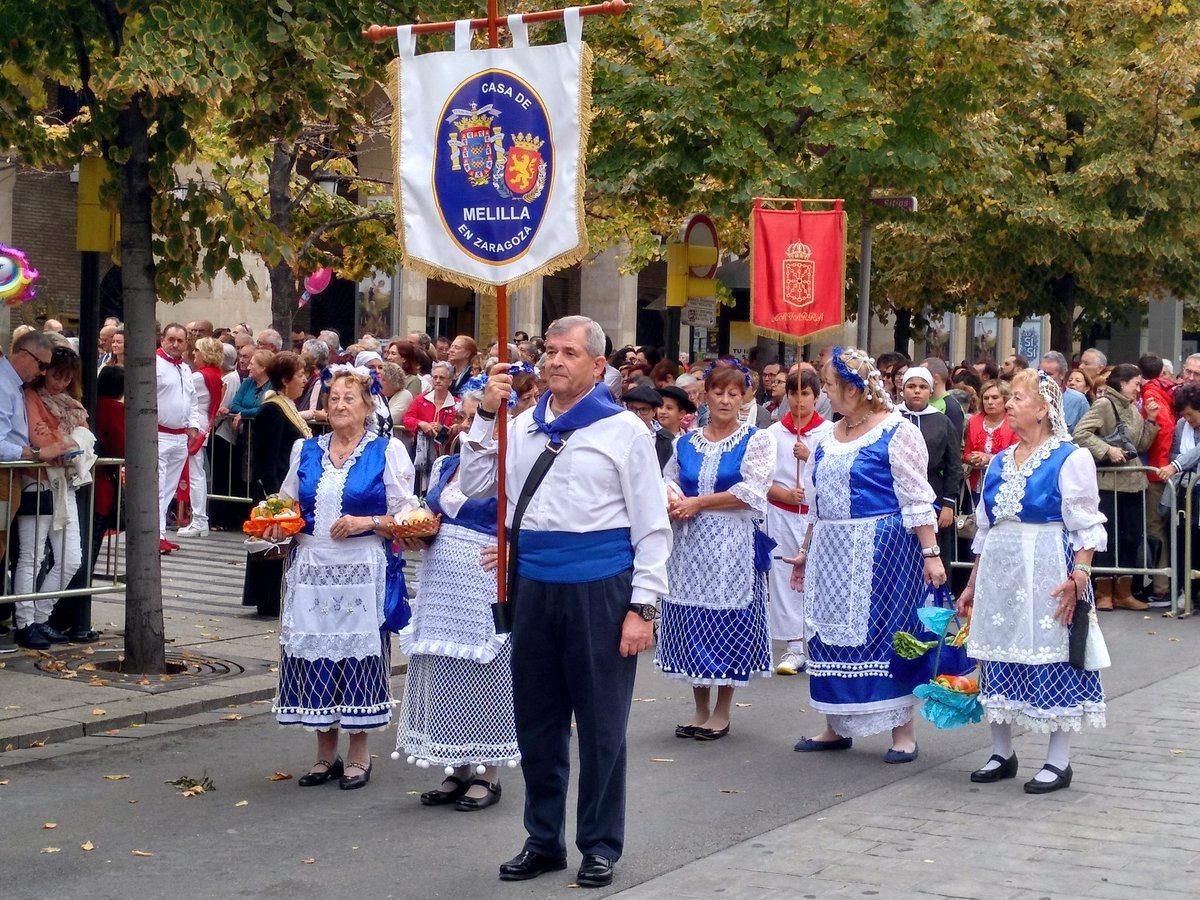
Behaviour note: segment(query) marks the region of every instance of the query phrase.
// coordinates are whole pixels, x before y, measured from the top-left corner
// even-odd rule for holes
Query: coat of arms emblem
[[[457,128],[450,132],[447,139],[451,156],[452,171],[465,171],[471,185],[477,187],[487,185],[492,179],[493,168],[498,164],[503,167],[503,133],[501,128],[491,124],[500,113],[491,103],[479,109],[473,101],[468,109],[453,109],[446,120]]]
[[[800,241],[795,241],[787,247],[782,265],[782,279],[783,299],[786,304],[796,307],[804,307],[812,304],[815,299],[815,262],[812,257],[812,248]]]
[[[539,137],[526,133],[518,133],[512,136],[512,145],[506,152],[502,160],[497,162],[497,168],[503,171],[497,171],[493,178],[497,190],[503,197],[514,196],[528,203],[536,201],[541,195],[545,187],[547,168],[541,150],[545,142]]]

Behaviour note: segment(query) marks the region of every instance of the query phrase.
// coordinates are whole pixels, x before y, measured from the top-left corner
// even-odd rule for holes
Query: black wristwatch
[[[660,615],[658,607],[652,604],[631,603],[628,610],[638,615],[644,620],[650,622],[656,621]]]

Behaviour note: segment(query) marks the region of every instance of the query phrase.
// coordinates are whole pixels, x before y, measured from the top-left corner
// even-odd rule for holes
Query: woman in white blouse
[[[1070,786],[1069,734],[1085,725],[1105,726],[1105,701],[1098,670],[1109,663],[1095,617],[1090,575],[1093,554],[1106,548],[1105,518],[1100,512],[1095,464],[1090,453],[1069,441],[1058,383],[1041,373],[1026,369],[1015,376],[1007,405],[1009,421],[1020,441],[994,458],[986,470],[977,514],[976,561],[967,586],[957,603],[960,614],[971,615],[968,654],[983,661],[979,696],[991,723],[993,754],[984,766],[970,775],[974,783],[991,783],[1016,776],[1019,761],[1012,749],[1011,727],[1015,723],[1050,736],[1047,757],[1040,771],[1023,787],[1027,793],[1046,793]],[[1071,655],[1072,627],[1087,630],[1087,658]]]

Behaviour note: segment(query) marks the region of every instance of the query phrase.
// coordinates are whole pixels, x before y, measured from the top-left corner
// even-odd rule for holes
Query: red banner
[[[760,198],[755,200],[751,222],[751,321],[756,333],[781,340],[808,342],[828,331],[842,327],[844,320],[846,216],[842,200],[834,200],[832,209],[806,210],[801,200],[787,201],[791,208],[767,209]]]

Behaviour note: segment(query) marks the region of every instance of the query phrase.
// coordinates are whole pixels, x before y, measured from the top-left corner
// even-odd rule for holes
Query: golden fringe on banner
[[[586,156],[593,115],[592,81],[594,65],[594,54],[586,42],[581,42],[579,101],[580,128],[576,185],[575,212],[580,238],[576,247],[549,260],[534,271],[504,284],[512,292],[533,283],[535,279],[582,262],[590,250],[584,206],[584,194],[586,182]],[[401,248],[403,266],[426,277],[446,282],[486,295],[496,295],[498,286],[410,255],[404,242],[404,215],[399,167],[402,126],[401,83],[401,59],[397,57],[390,63],[387,91],[393,106],[393,116],[391,140],[394,176],[393,190],[397,235]]]
[[[838,323],[803,336],[759,326],[755,323],[754,314],[755,295],[754,286],[754,221],[752,212],[750,224],[750,324],[752,332],[758,336],[801,346],[806,345],[843,331],[846,323],[845,312],[845,298],[843,293],[841,319]],[[847,220],[843,218],[842,258],[840,268],[843,274],[843,285],[845,280],[845,264],[847,225]],[[795,199],[777,198],[760,198],[768,202],[795,203]],[[827,203],[836,201],[821,199],[804,199],[802,203],[822,202]],[[839,338],[845,335],[838,334]]]

